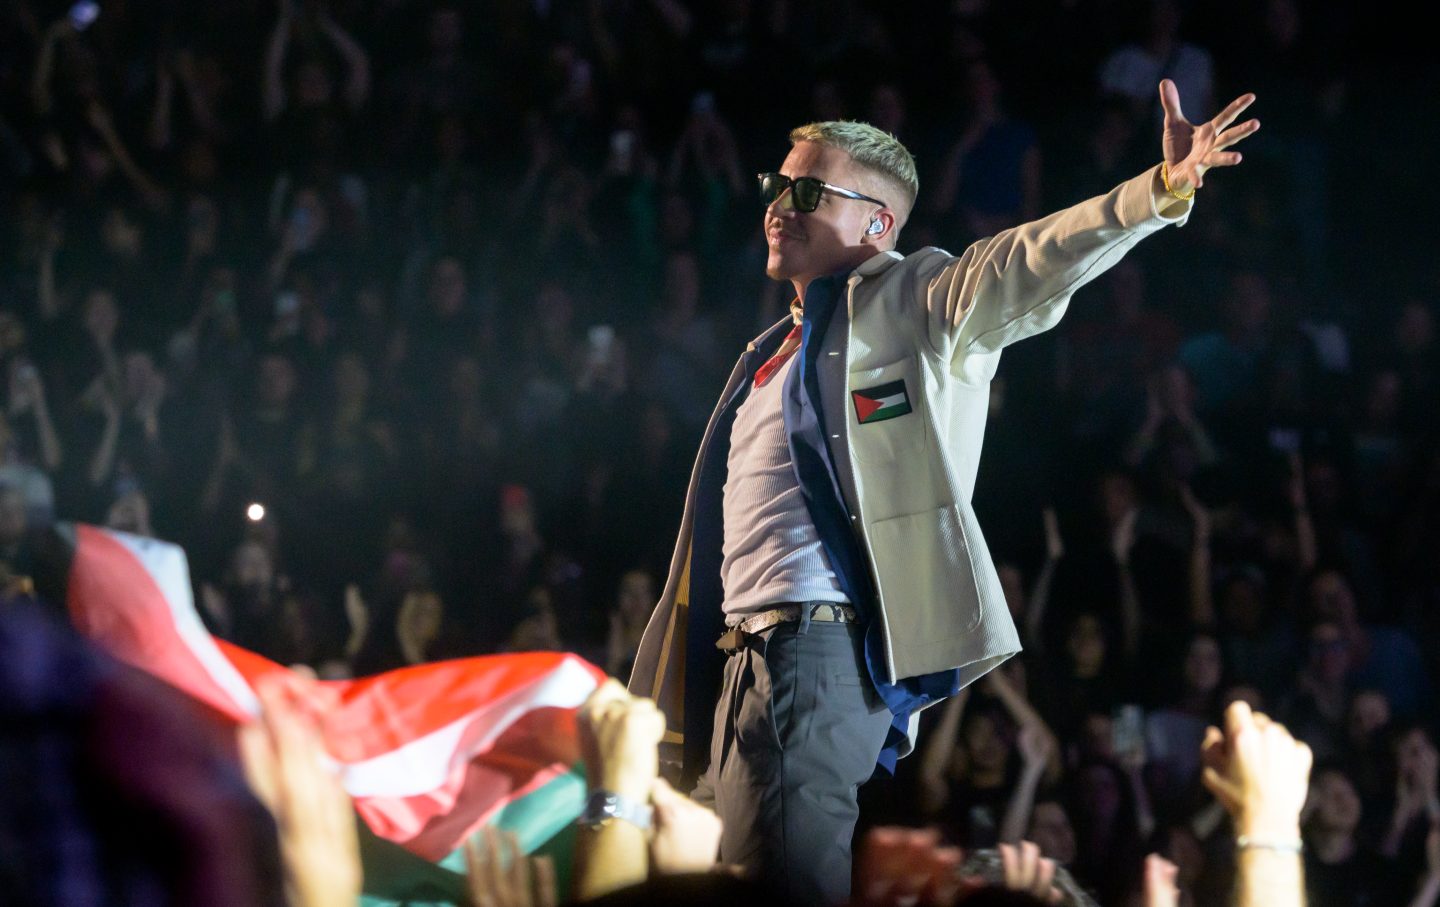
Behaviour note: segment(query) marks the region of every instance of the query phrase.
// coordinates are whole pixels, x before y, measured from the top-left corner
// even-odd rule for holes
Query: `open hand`
[[[1163,79],[1159,87],[1161,103],[1164,111],[1164,123],[1162,144],[1164,159],[1168,166],[1169,184],[1175,192],[1184,193],[1203,185],[1204,172],[1213,167],[1232,166],[1241,162],[1241,153],[1226,150],[1259,129],[1260,122],[1253,118],[1235,126],[1230,126],[1240,114],[1254,102],[1255,96],[1252,92],[1240,96],[1210,121],[1195,126],[1186,120],[1181,109],[1178,89],[1171,79]]]

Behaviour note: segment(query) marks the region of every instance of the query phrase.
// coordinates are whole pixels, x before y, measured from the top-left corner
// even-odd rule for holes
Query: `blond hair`
[[[902,194],[901,204],[891,205],[900,212],[902,221],[907,217],[918,194],[919,183],[914,157],[895,136],[867,123],[856,121],[825,121],[807,124],[793,129],[789,136],[792,146],[802,142],[811,142],[846,152],[856,164],[874,173]]]

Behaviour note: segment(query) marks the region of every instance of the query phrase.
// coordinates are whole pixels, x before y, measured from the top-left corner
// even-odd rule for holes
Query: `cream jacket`
[[[826,333],[817,366],[828,438],[847,504],[876,587],[889,681],[959,668],[964,687],[1019,651],[1019,639],[971,502],[988,410],[990,384],[1005,345],[1051,328],[1061,318],[1073,292],[1108,268],[1145,236],[1188,218],[1191,204],[1172,198],[1161,185],[1158,165],[1106,194],[977,242],[957,257],[932,246],[906,257],[893,252],[875,254],[849,275],[845,302]],[[667,582],[643,638],[629,685],[632,692],[654,698],[668,717],[667,743],[681,743],[685,640],[693,511],[700,465],[697,461]],[[851,393],[903,381],[912,414],[860,425]],[[721,399],[728,400],[746,375],[738,364]],[[700,448],[707,449],[719,411],[718,406]]]

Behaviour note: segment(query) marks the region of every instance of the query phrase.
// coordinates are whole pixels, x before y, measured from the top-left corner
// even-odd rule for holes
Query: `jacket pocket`
[[[927,427],[916,359],[912,356],[875,368],[850,371],[846,399],[848,427],[855,458],[864,463],[884,463],[926,455]]]
[[[937,670],[957,665],[955,639],[968,634],[981,622],[981,610],[966,532],[958,506],[953,504],[918,513],[882,520],[868,526],[867,534],[873,555],[891,640],[898,660],[901,648],[910,649],[924,662],[929,660],[921,652],[933,651],[945,664],[932,669]]]

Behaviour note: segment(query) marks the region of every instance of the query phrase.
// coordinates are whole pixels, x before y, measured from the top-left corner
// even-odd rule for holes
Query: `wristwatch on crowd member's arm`
[[[653,809],[649,804],[615,792],[600,789],[591,792],[584,809],[577,820],[577,824],[594,829],[602,827],[617,819],[626,821],[643,830],[649,829],[652,823]]]

